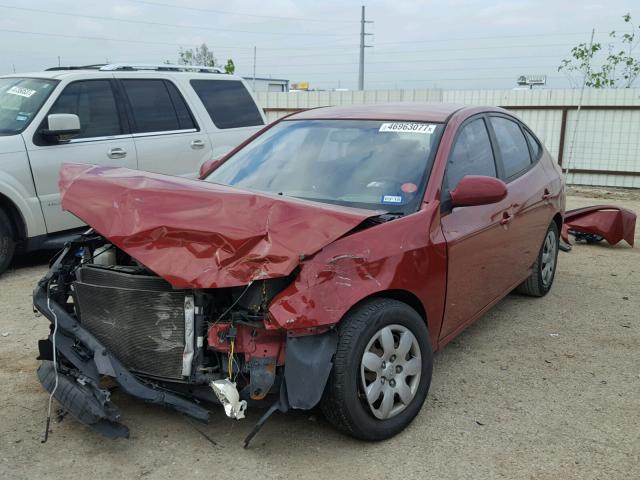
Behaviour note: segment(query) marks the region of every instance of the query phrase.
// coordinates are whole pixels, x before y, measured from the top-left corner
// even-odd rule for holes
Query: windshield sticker
[[[402,196],[398,195],[384,195],[383,197],[382,195],[381,203],[386,204],[402,204],[403,200]]]
[[[7,93],[20,96],[27,98],[29,98],[36,93],[36,90],[21,87],[13,86],[5,93]]]
[[[28,119],[28,117],[24,115],[17,115],[16,117],[16,121],[21,121],[21,122],[29,120]]]
[[[413,193],[417,191],[417,185],[413,183],[405,183],[401,185],[401,190],[406,193]]]
[[[406,123],[384,123],[379,127],[379,132],[389,132],[396,133],[400,132],[409,133],[433,134],[437,126],[432,124],[416,123]]]

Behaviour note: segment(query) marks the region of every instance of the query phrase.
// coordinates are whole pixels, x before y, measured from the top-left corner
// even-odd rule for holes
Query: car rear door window
[[[174,85],[161,79],[124,79],[122,83],[132,111],[134,133],[144,133],[182,130],[195,128],[194,122],[184,101]]]
[[[90,138],[119,135],[123,133],[113,89],[109,80],[89,80],[74,82],[68,85],[59,96],[48,114],[58,114],[63,113],[79,115],[81,132],[73,138]]]
[[[526,130],[524,130],[526,137],[531,149],[531,154],[533,161],[538,160],[541,155],[542,149],[541,145],[535,137]]]
[[[231,80],[191,80],[190,83],[205,107],[215,126],[221,129],[255,126],[263,125],[264,123],[257,106],[242,82]]]
[[[470,122],[463,126],[461,131],[457,137],[452,151],[449,156],[446,172],[446,179],[449,190],[454,190],[459,181],[466,175],[477,175],[497,177],[494,157],[488,132],[484,120],[480,118]]]
[[[527,143],[520,127],[516,122],[503,117],[491,117],[491,123],[494,131],[504,170],[504,177],[508,179],[526,170],[531,164],[530,152]]]

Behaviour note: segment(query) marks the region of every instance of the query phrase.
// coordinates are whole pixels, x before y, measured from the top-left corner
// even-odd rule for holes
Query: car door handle
[[[544,200],[549,200],[552,196],[552,195],[548,189],[545,189],[542,198]]]
[[[108,151],[107,156],[112,159],[117,159],[126,157],[127,153],[123,148],[121,148],[115,147],[117,148],[112,148]]]
[[[205,147],[205,143],[203,140],[197,139],[195,140],[193,140],[190,145],[192,149],[201,149]]]
[[[503,216],[500,222],[501,225],[505,225],[509,223],[513,217],[509,213],[505,212],[503,212]]]

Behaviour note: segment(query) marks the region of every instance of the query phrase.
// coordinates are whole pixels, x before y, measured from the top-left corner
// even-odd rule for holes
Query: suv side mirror
[[[450,192],[452,207],[483,205],[499,202],[507,196],[507,186],[503,181],[493,177],[468,175],[463,177],[459,182],[455,189]]]
[[[80,133],[80,120],[77,114],[65,114],[51,114],[47,115],[48,129],[40,130],[40,134],[50,139],[54,139],[59,142],[64,142],[69,140]]]

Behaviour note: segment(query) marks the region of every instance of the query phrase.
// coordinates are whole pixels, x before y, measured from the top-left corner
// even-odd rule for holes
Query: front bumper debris
[[[40,281],[33,294],[34,307],[51,322],[57,321],[56,351],[79,372],[80,376],[73,376],[61,367],[58,373],[59,387],[54,396],[66,410],[81,422],[110,437],[128,437],[128,428],[118,423],[119,415],[117,408],[111,402],[108,390],[100,387],[100,376],[110,377],[126,393],[147,402],[166,406],[206,423],[208,419],[208,411],[196,403],[150,383],[143,382],[126,369],[104,346],[63,308],[56,302],[48,297],[47,285],[51,279],[58,274],[60,263],[68,251],[68,247],[59,257],[45,277]],[[45,389],[51,393],[55,380],[52,363],[45,362],[52,359],[50,344],[54,333],[50,333],[49,342],[40,342],[40,358],[45,360],[38,373],[40,381]]]

